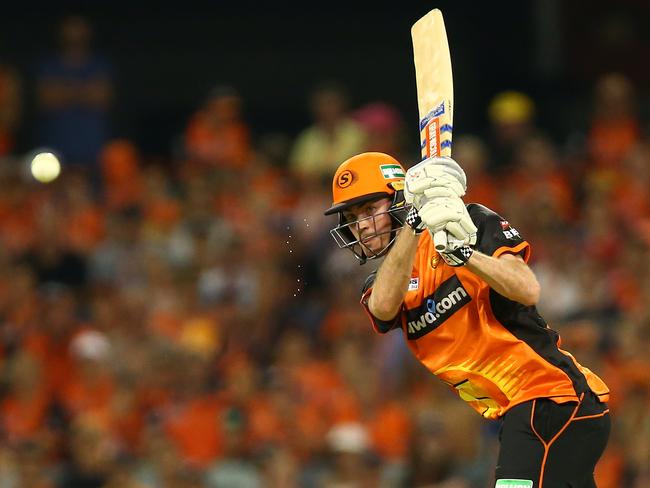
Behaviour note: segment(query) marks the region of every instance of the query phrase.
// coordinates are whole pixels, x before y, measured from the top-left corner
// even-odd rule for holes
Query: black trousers
[[[607,404],[599,402],[591,392],[586,392],[579,403],[573,402],[558,404],[548,399],[537,399],[515,406],[504,415],[499,438],[501,445],[495,474],[496,476],[495,486],[499,486],[498,480],[525,480],[521,483],[500,482],[502,486],[531,486],[535,488],[596,488],[593,474],[595,466],[606,446],[611,426]]]

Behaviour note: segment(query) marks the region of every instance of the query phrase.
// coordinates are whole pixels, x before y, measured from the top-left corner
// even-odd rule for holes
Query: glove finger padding
[[[467,215],[467,218],[463,216],[459,222],[448,222],[445,227],[445,229],[455,241],[456,239],[464,245],[475,245],[477,228],[476,227]]]
[[[426,190],[431,187],[435,185],[436,178],[429,177],[423,172],[419,172],[417,178],[409,178],[408,172],[405,182],[405,186],[408,190],[408,191],[414,195],[422,194]],[[443,186],[442,182],[437,186]]]
[[[476,244],[477,227],[472,220],[463,201],[457,197],[439,197],[433,199],[425,204],[419,212],[420,217],[429,230],[434,233],[440,230],[445,230],[452,238],[462,242],[465,245],[472,245]]]
[[[436,201],[441,198],[457,198],[456,193],[448,187],[440,186],[435,186],[427,189],[423,192],[425,193],[418,194],[413,197],[413,206],[420,209],[427,203],[432,201]]]
[[[425,197],[427,201],[442,197],[451,198],[455,198],[458,196],[453,189],[445,186],[434,186],[427,189],[423,192],[423,197]]]
[[[462,211],[457,203],[454,199],[446,198],[444,199],[438,199],[426,203],[419,212],[420,217],[429,230],[434,233],[445,228],[448,222],[452,222],[460,220],[462,216]],[[464,207],[461,199],[456,200]]]

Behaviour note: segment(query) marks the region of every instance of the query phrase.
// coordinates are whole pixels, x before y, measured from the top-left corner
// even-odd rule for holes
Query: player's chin
[[[382,241],[381,237],[375,236],[367,238],[361,240],[363,246],[373,253],[379,253],[382,248]]]

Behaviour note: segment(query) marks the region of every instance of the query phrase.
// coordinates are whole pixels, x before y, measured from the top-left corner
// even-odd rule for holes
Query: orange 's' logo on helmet
[[[339,188],[346,188],[352,184],[355,181],[356,177],[355,173],[350,170],[345,170],[337,177],[336,183]]]

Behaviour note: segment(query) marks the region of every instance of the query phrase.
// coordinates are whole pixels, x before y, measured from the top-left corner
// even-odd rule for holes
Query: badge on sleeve
[[[503,219],[500,223],[503,233],[506,238],[511,239],[520,237],[520,235],[518,231],[510,225],[508,221],[504,220]]]

